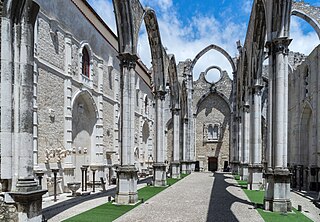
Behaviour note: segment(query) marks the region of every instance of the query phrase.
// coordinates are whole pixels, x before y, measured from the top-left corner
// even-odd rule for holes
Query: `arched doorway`
[[[95,133],[95,127],[97,119],[95,104],[91,96],[88,92],[85,91],[78,94],[75,98],[73,102],[72,113],[72,134],[73,160],[74,164],[76,168],[75,171],[75,181],[81,181],[81,174],[80,167],[84,165],[89,165],[94,161]]]

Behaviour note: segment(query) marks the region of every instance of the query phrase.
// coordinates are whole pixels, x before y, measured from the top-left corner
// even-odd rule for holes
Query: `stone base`
[[[42,196],[48,191],[46,190],[34,190],[36,191],[20,192],[10,192],[9,194],[15,202],[17,208],[17,212],[13,212],[14,214],[18,214],[18,221],[31,222],[41,222],[42,220]]]
[[[263,167],[262,165],[250,165],[248,169],[249,174],[248,179],[248,189],[253,190],[262,190],[264,185],[263,180],[263,175],[262,171]]]
[[[171,177],[176,179],[180,179],[180,162],[172,162],[171,165]]]
[[[240,162],[239,162],[234,161],[230,163],[231,167],[231,170],[232,174],[238,175],[239,173],[240,175]]]
[[[154,186],[158,187],[165,186],[167,185],[166,178],[166,164],[162,163],[155,163],[153,164],[154,174]]]
[[[192,170],[192,163],[194,162],[187,161],[183,161],[185,162],[181,162],[181,173],[184,174],[191,174]]]
[[[137,183],[138,179],[137,174],[137,169],[133,166],[119,166],[118,170],[117,171],[117,190],[115,198],[115,203],[123,205],[134,204],[138,202]]]
[[[63,179],[63,192],[68,192],[70,191],[67,185],[69,183],[74,182],[75,172],[75,167],[73,166],[69,166],[69,165],[63,169],[64,176]]]
[[[249,175],[248,168],[248,164],[240,164],[240,176],[241,180],[248,180]]]
[[[290,212],[292,209],[292,207],[290,199],[290,173],[288,169],[277,169],[273,171],[269,171],[265,174],[266,182],[266,188],[264,200],[264,206],[265,210],[276,212]]]

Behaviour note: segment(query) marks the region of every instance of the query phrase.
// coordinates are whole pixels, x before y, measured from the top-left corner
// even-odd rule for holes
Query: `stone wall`
[[[195,116],[195,131],[196,161],[199,161],[200,168],[206,171],[208,170],[208,157],[218,157],[218,170],[223,170],[225,160],[229,162],[230,140],[230,118],[231,114],[230,105],[230,99],[232,87],[232,81],[226,72],[222,70],[220,78],[217,82],[208,82],[205,77],[205,73],[201,73],[198,80],[194,82],[194,86],[193,103]],[[209,138],[209,131],[210,124],[212,128],[217,124],[218,134],[217,138]]]
[[[320,52],[320,46],[317,46],[310,55],[305,58],[303,62],[296,65],[289,77],[289,99],[288,134],[288,157],[290,166],[294,168],[298,165],[302,165],[304,169],[303,180],[304,180],[303,189],[310,189],[309,184],[313,182],[314,178],[307,175],[306,170],[308,168],[310,169],[320,164],[320,160],[317,154],[320,150],[319,137],[318,133],[320,129],[320,125],[318,124],[320,105],[319,101],[320,97],[319,92],[319,81],[320,64],[319,60]]]
[[[16,206],[13,204],[8,204],[4,203],[3,198],[4,197],[0,197],[0,222],[18,222],[18,215]]]
[[[46,70],[39,68],[37,100],[38,108],[38,121],[37,119],[38,127],[38,162],[42,163],[46,162],[46,150],[62,148],[63,150],[64,138],[64,80],[58,76]],[[56,158],[52,158],[49,162],[55,162],[58,160]]]
[[[44,19],[46,18],[43,17],[38,19],[38,45],[37,47],[38,57],[44,60],[58,68],[62,70],[64,70],[65,66],[65,55],[64,51],[65,51],[64,37],[63,33],[60,32],[62,31],[53,27],[50,28],[50,21]]]

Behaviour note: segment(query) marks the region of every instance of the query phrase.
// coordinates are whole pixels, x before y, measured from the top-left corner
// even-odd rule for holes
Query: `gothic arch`
[[[162,45],[160,33],[157,19],[155,11],[153,9],[149,8],[144,9],[139,1],[139,0],[126,1],[114,0],[113,2],[115,10],[118,33],[119,43],[119,54],[127,54],[136,55],[137,53],[137,45],[139,36],[139,32],[141,27],[142,21],[144,20],[148,36],[152,60],[153,72],[153,79],[155,90],[165,92],[165,71],[164,67],[165,59],[166,54]]]
[[[96,103],[93,98],[91,94],[88,90],[84,89],[81,89],[83,90],[80,90],[76,93],[75,94],[73,97],[72,101],[71,102],[71,107],[74,107],[75,103],[80,96],[83,96],[86,102],[91,103],[93,106],[93,110],[95,114],[97,120],[99,118],[99,114],[98,109]]]
[[[320,41],[320,26],[319,22],[306,13],[298,9],[293,8],[291,12],[291,15],[294,16],[298,17],[302,19],[312,26],[316,33],[317,33],[319,39]]]
[[[86,76],[90,79],[92,79],[93,71],[93,65],[92,67],[93,61],[93,52],[88,42],[87,41],[83,41],[80,43],[79,54],[79,73],[85,75],[85,74],[82,69],[83,67],[83,53],[85,50],[88,54],[89,64],[88,76]]]
[[[165,92],[165,79],[164,58],[165,52],[161,42],[161,38],[157,19],[156,14],[154,10],[150,8],[146,8],[144,19],[149,41],[150,48],[152,60],[152,66],[154,75],[153,76],[153,80],[155,88],[155,91],[160,91]]]
[[[216,91],[210,91],[208,92],[201,97],[197,103],[196,107],[195,111],[196,109],[195,115],[198,115],[199,110],[201,105],[211,94],[215,94],[221,98],[226,104],[230,113],[231,113],[232,109],[231,105],[228,99],[225,95],[220,92]]]
[[[174,55],[170,55],[169,58],[169,65],[168,70],[169,78],[169,82],[171,90],[170,89],[171,96],[172,108],[180,109],[180,87],[178,79],[176,64],[175,58]]]
[[[233,73],[237,72],[236,71],[236,67],[232,58],[224,49],[214,44],[211,44],[205,48],[200,52],[199,52],[193,60],[190,68],[192,71],[194,67],[198,60],[204,55],[211,50],[215,50],[221,53],[229,62],[232,68]]]

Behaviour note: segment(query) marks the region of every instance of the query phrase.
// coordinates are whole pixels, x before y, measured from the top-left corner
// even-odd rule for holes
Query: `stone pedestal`
[[[262,165],[250,165],[248,169],[249,174],[248,179],[248,189],[253,190],[259,190],[263,189],[263,175],[262,171],[263,167]]]
[[[172,162],[171,165],[171,177],[176,179],[180,179],[180,162]]]
[[[264,202],[264,206],[265,210],[277,212],[290,212],[292,208],[292,207],[290,199],[290,174],[289,170],[285,169],[278,169],[276,170],[267,172],[265,175],[266,181],[266,188]]]
[[[248,164],[240,164],[240,176],[241,180],[248,180],[249,175],[248,168]]]
[[[153,165],[154,173],[154,186],[158,187],[161,186],[165,186],[167,185],[166,180],[166,164],[162,163],[156,163]]]
[[[231,165],[231,172],[236,175],[240,174],[240,162],[234,161],[230,163]]]
[[[182,171],[181,173],[184,174],[191,174],[192,170],[192,162],[188,161],[183,161],[182,163],[181,161]]]
[[[73,182],[74,182],[75,174],[75,167],[71,165],[67,165],[69,166],[65,166],[63,170],[64,177],[63,178],[63,192],[69,192],[69,189],[67,184]]]
[[[134,204],[138,202],[137,183],[138,178],[137,176],[137,172],[138,170],[134,167],[136,166],[119,166],[118,170],[117,171],[117,192],[115,198],[115,202],[118,204]]]
[[[18,217],[18,221],[31,222],[41,222],[42,220],[42,195],[46,193],[48,191],[46,190],[34,190],[36,191],[22,192],[10,192],[9,194],[15,202],[17,209]]]

